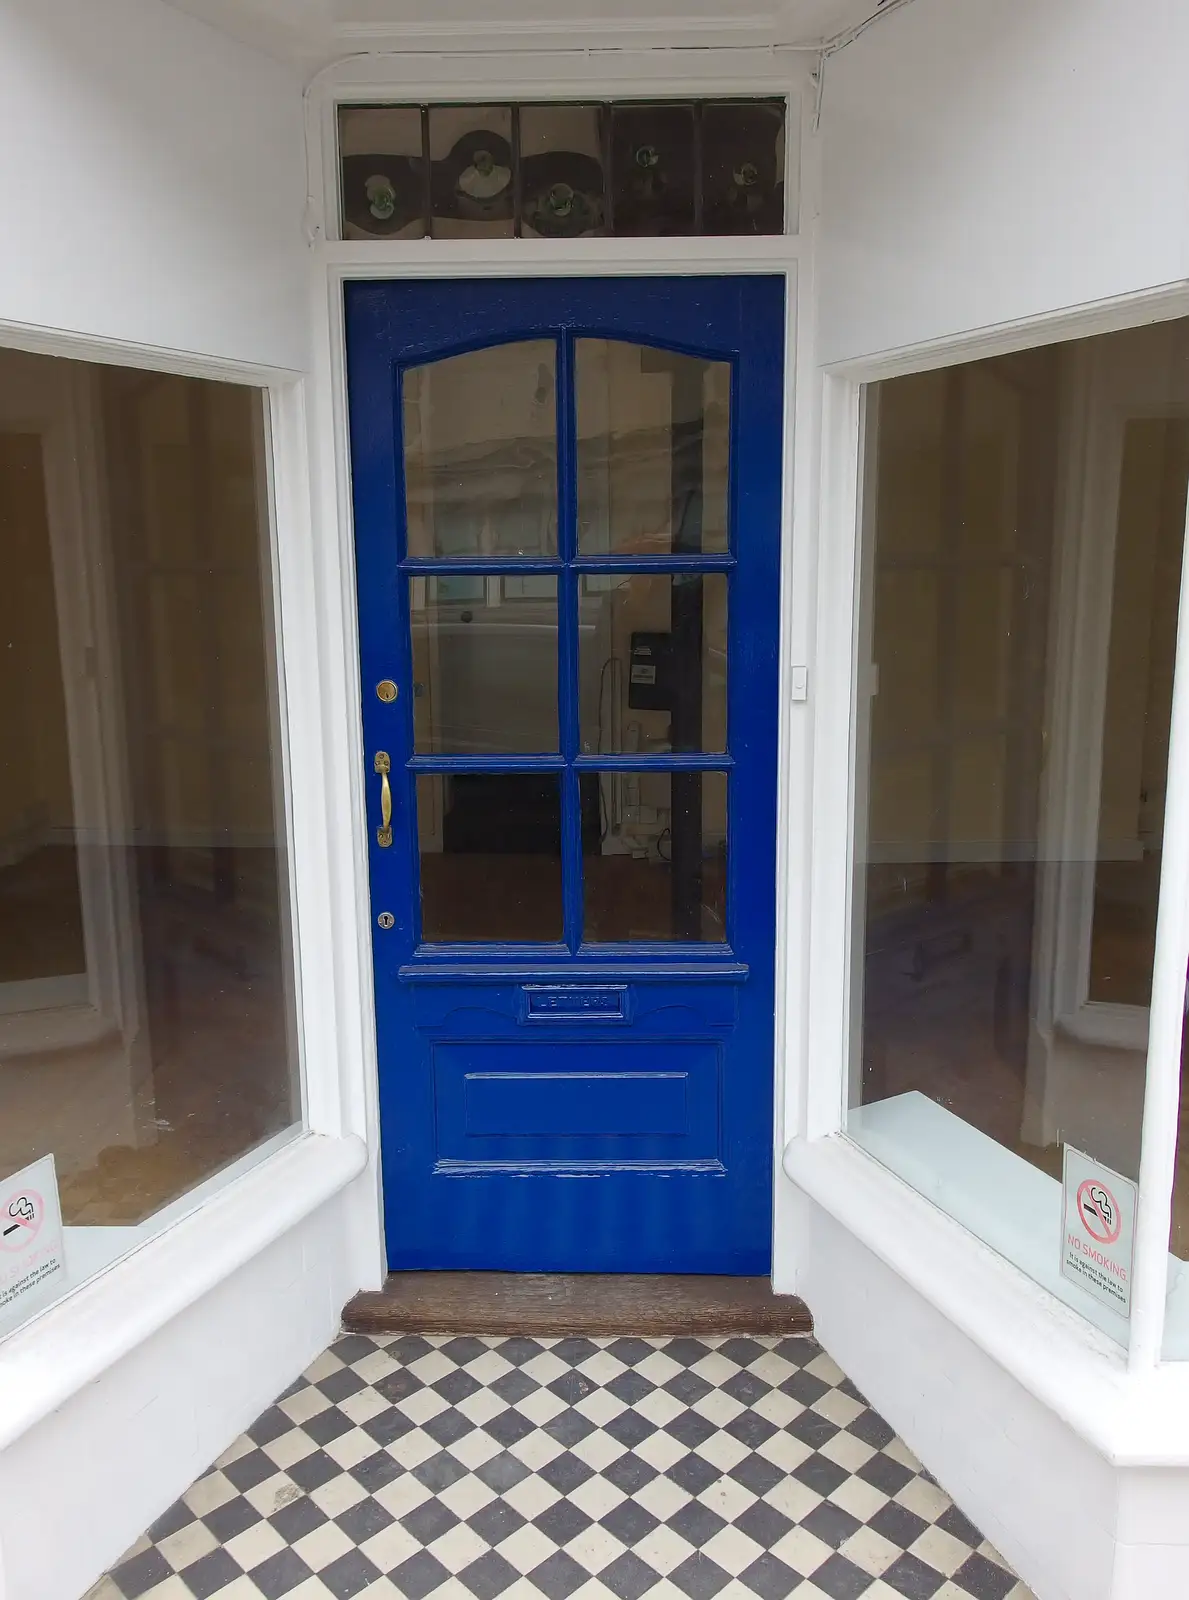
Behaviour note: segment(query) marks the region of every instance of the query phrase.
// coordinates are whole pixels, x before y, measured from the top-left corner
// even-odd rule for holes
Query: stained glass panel
[[[339,109],[342,237],[353,240],[435,238],[779,235],[796,209],[796,163],[786,151],[787,112],[783,100],[737,99],[698,102],[544,103],[519,105],[345,106]]]
[[[745,102],[704,105],[702,115],[703,183],[703,231],[709,235],[768,235],[782,232],[784,219],[784,104]]]
[[[509,237],[514,233],[512,111],[508,106],[440,106],[429,109],[429,152],[431,167],[431,233],[434,238]]]
[[[621,105],[612,109],[611,162],[614,230],[617,235],[687,235],[696,232],[694,109],[686,104]]]
[[[605,111],[596,105],[523,106],[520,113],[521,215],[524,236],[557,238],[601,235],[606,231],[603,152]]]
[[[339,132],[342,179],[343,237],[349,239],[424,238],[427,190],[422,145],[422,114],[419,107],[361,107],[340,107]]]

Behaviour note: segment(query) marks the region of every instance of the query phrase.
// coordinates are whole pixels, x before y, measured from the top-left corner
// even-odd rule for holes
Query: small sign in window
[[[0,1182],[0,1327],[37,1308],[63,1288],[65,1273],[62,1227],[54,1158],[48,1155]]]
[[[1124,1317],[1130,1317],[1136,1194],[1136,1184],[1067,1144],[1064,1148],[1061,1275],[1090,1292],[1097,1300]]]

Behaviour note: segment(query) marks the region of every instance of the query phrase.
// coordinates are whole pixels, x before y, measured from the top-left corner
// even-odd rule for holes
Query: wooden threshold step
[[[409,1272],[390,1273],[382,1290],[357,1294],[344,1309],[343,1324],[348,1331],[372,1334],[403,1333],[558,1336],[565,1335],[811,1334],[814,1322],[800,1298],[774,1294],[768,1278],[687,1275],[549,1274],[498,1272]]]

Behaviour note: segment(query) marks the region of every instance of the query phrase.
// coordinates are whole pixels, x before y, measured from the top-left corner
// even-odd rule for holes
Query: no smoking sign
[[[1064,1151],[1063,1213],[1061,1275],[1088,1291],[1100,1302],[1126,1318],[1130,1313],[1136,1186],[1131,1180],[1092,1160],[1089,1156],[1066,1145]]]
[[[1088,1178],[1079,1185],[1076,1200],[1079,1219],[1088,1234],[1098,1243],[1109,1245],[1117,1242],[1121,1232],[1121,1214],[1118,1202],[1111,1190],[1102,1182]]]
[[[0,1178],[0,1329],[10,1325],[59,1293],[65,1278],[64,1244],[54,1160],[48,1155],[13,1175]]]
[[[45,1205],[42,1197],[33,1187],[22,1187],[19,1193],[10,1195],[6,1209],[0,1214],[0,1251],[11,1253],[24,1250],[29,1247],[40,1231],[45,1215]]]

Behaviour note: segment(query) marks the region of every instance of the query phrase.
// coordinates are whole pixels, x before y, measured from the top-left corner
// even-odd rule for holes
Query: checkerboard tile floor
[[[406,1597],[410,1600],[529,1600],[753,1600],[814,1600],[1025,1600],[1030,1594],[818,1345],[802,1338],[556,1339],[345,1335],[242,1436],[91,1592],[87,1600],[249,1600]]]

